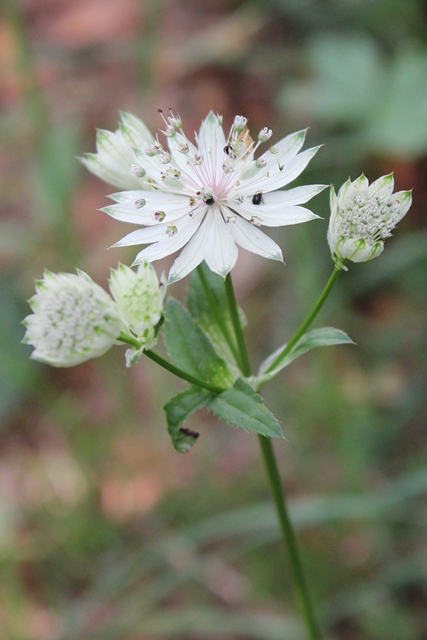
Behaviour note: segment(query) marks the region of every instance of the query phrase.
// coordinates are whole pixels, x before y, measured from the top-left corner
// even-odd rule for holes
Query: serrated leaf
[[[283,434],[279,423],[272,413],[266,408],[260,395],[254,391],[252,387],[242,379],[238,379],[233,387],[213,397],[208,403],[209,408],[219,417],[226,422],[235,426],[242,428],[247,431],[270,437],[278,437],[283,438]]]
[[[226,363],[216,352],[208,338],[182,304],[173,298],[169,298],[164,310],[165,322],[165,340],[173,363],[185,371],[204,381],[222,388],[227,388],[233,384],[234,378]]]
[[[287,355],[269,371],[285,348],[286,344],[282,345],[263,361],[258,372],[257,381],[259,385],[268,381],[299,356],[314,348],[321,346],[330,346],[340,344],[354,344],[350,337],[343,331],[330,327],[315,329],[304,334]]]
[[[190,279],[190,286],[188,294],[188,306],[190,313],[206,334],[220,356],[225,359],[237,372],[238,353],[230,310],[223,278],[209,269],[204,261],[198,268],[192,272]],[[242,327],[246,325],[246,320],[243,312],[239,307],[239,314]]]
[[[168,431],[171,436],[173,445],[176,450],[182,453],[187,452],[193,445],[200,434],[181,427],[184,421],[193,413],[207,404],[213,396],[211,392],[200,389],[196,387],[191,387],[181,393],[173,397],[164,407],[167,419]]]

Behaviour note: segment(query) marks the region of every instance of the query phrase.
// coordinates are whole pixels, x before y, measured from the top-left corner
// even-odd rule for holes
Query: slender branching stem
[[[202,380],[180,369],[156,353],[150,350],[144,350],[143,354],[165,369],[182,379],[192,384],[217,394],[223,392],[225,389],[216,386]],[[118,339],[122,342],[131,346],[137,349],[141,347],[140,341],[128,334],[121,333]]]
[[[258,436],[265,466],[269,478],[270,486],[280,525],[283,539],[287,548],[292,569],[296,595],[305,623],[308,635],[311,640],[321,640],[321,636],[315,616],[313,604],[306,580],[299,552],[295,533],[288,512],[285,495],[282,486],[276,459],[271,439],[263,436]]]
[[[288,551],[298,601],[310,640],[322,640],[315,617],[314,609],[306,581],[295,535],[289,515],[273,447],[271,441],[268,437],[259,435],[258,437],[267,474],[281,530],[283,541]],[[239,348],[241,369],[244,376],[250,377],[251,371],[240,320],[232,282],[230,274],[226,278],[225,283],[236,339]],[[296,338],[295,342],[300,338],[301,333]]]
[[[225,279],[225,287],[234,330],[239,354],[239,364],[241,371],[245,377],[251,377],[251,369],[243,334],[238,308],[235,296],[234,289],[230,273],[228,273]]]
[[[315,319],[331,291],[341,271],[340,267],[335,266],[333,271],[318,299],[303,322],[282,350],[264,373],[264,375],[274,371],[283,361],[304,334]]]

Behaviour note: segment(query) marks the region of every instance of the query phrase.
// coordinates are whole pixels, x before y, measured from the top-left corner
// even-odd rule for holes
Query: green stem
[[[214,318],[224,337],[230,350],[236,361],[238,364],[240,357],[240,352],[237,350],[235,342],[230,334],[229,329],[224,319],[216,299],[213,291],[210,286],[202,267],[198,265],[197,270],[198,276],[201,282],[205,295]]]
[[[279,520],[283,538],[288,551],[293,574],[295,588],[300,608],[303,614],[308,634],[310,640],[321,640],[321,636],[314,613],[314,609],[309,590],[306,581],[295,534],[292,525],[287,508],[285,496],[282,488],[280,476],[273,447],[270,439],[259,435],[258,437],[264,460],[277,513]]]
[[[225,389],[216,386],[201,380],[177,367],[154,352],[150,350],[144,350],[144,354],[165,369],[182,379],[192,384],[213,392],[218,394],[223,392]],[[122,342],[131,346],[138,349],[142,346],[139,341],[131,336],[121,333],[118,339]]]
[[[258,437],[265,466],[267,473],[274,502],[281,529],[284,544],[288,551],[291,564],[294,582],[299,604],[310,640],[321,640],[321,636],[317,625],[311,598],[305,578],[301,560],[294,531],[289,516],[282,485],[273,447],[270,438],[258,435]],[[243,374],[249,378],[251,371],[239,316],[231,277],[229,273],[226,278],[225,283],[237,343],[239,347]],[[313,320],[316,314],[310,319]]]
[[[304,334],[315,319],[327,298],[341,272],[341,268],[335,266],[335,267],[328,281],[319,297],[306,318],[282,350],[264,373],[264,375],[274,371],[283,361]]]
[[[239,352],[240,367],[242,372],[245,377],[251,377],[251,369],[240,320],[239,314],[232,281],[230,273],[228,273],[225,279],[225,287],[234,330]]]

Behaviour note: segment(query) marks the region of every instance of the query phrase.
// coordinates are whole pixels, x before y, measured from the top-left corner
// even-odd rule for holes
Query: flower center
[[[391,236],[391,232],[397,223],[399,219],[400,210],[399,203],[393,201],[390,197],[382,195],[370,195],[366,193],[359,193],[353,195],[344,208],[342,212],[342,230],[343,234],[351,238],[363,238],[370,242],[384,239]]]
[[[200,191],[200,196],[202,200],[206,205],[211,206],[215,204],[215,203],[218,199],[214,193],[211,187],[205,186],[203,186]]]
[[[92,291],[80,292],[71,287],[57,292],[55,296],[50,296],[44,300],[39,313],[43,318],[43,330],[39,340],[41,350],[59,357],[64,357],[75,351],[83,351],[90,348],[93,342],[96,327],[104,322],[104,311],[97,301]]]

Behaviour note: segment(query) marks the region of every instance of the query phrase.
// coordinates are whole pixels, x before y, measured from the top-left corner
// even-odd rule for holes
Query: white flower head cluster
[[[29,301],[33,313],[25,318],[26,333],[22,341],[33,346],[32,358],[57,367],[69,367],[102,355],[112,347],[119,339],[135,346],[125,354],[128,365],[135,363],[143,351],[154,346],[157,342],[156,327],[161,318],[166,287],[164,275],[159,282],[153,266],[142,262],[136,274],[128,267],[121,265],[111,272],[110,287],[114,300],[84,272],[79,271],[75,274],[45,272],[43,279],[36,282],[36,293]]]
[[[255,151],[272,136],[272,131],[265,127],[260,131],[256,142],[249,136],[246,117],[236,115],[228,137],[224,134],[221,117],[210,112],[202,123],[194,144],[185,135],[180,117],[170,113],[164,120],[165,147],[137,117],[124,113],[117,133],[98,132],[97,154],[88,154],[83,161],[88,169],[109,183],[128,190],[110,196],[118,203],[104,209],[111,217],[144,227],[125,236],[114,246],[147,245],[136,257],[134,264],[160,259],[181,250],[169,273],[169,283],[181,279],[205,260],[211,270],[224,276],[233,268],[238,256],[237,246],[271,259],[282,260],[281,248],[259,229],[261,225],[275,227],[305,222],[318,217],[308,209],[301,206],[322,190],[325,185],[311,185],[278,191],[299,176],[318,149],[313,147],[299,154],[305,138],[305,130],[287,136],[256,158]]]
[[[166,291],[166,279],[164,273],[159,280],[155,271],[151,264],[144,262],[139,265],[136,272],[127,266],[119,263],[117,270],[111,270],[111,276],[109,282],[111,292],[120,310],[124,325],[139,341],[144,349],[150,349],[156,344],[157,340],[155,327],[161,319],[164,299]]]
[[[69,367],[102,355],[114,344],[121,332],[121,326],[119,310],[109,295],[86,274],[79,270],[77,274],[55,273],[45,271],[43,279],[36,282],[36,293],[29,301],[33,314],[25,318],[26,333],[23,341],[35,347],[31,357],[42,362],[58,367]]]
[[[343,267],[343,261],[347,259],[354,262],[364,262],[372,259],[380,255],[384,248],[384,240],[392,235],[391,231],[409,210],[412,200],[411,191],[402,191],[393,194],[394,182],[393,175],[389,174],[378,179],[370,185],[366,177],[362,174],[359,178],[352,182],[348,180],[339,190],[338,195],[331,188],[331,214],[328,232],[328,241],[332,254],[337,266]]]

